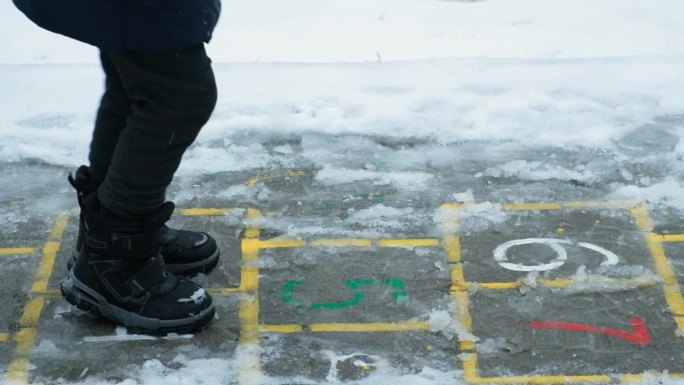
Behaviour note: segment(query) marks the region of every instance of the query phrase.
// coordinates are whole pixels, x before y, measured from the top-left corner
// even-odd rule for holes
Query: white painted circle
[[[527,238],[525,239],[511,240],[496,247],[493,253],[494,259],[498,262],[500,266],[508,270],[529,272],[536,271],[546,271],[555,269],[563,265],[567,259],[567,252],[560,244],[572,244],[569,240],[565,239],[543,238]],[[525,245],[528,244],[538,244],[547,245],[557,253],[556,259],[546,264],[528,265],[513,263],[509,262],[506,254],[508,249],[515,246]]]
[[[619,261],[619,257],[614,253],[600,246],[593,244],[585,242],[579,242],[577,245],[581,247],[589,249],[597,252],[603,255],[606,259],[601,264],[601,266],[617,265]]]

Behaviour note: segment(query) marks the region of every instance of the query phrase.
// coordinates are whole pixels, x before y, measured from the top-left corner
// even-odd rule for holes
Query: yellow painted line
[[[320,239],[318,240],[313,240],[308,243],[312,246],[345,247],[368,247],[372,246],[372,240],[368,239]]]
[[[257,176],[246,181],[246,186],[253,186],[259,183],[270,179],[286,177],[299,177],[307,175],[311,173],[307,171],[293,171],[289,170],[287,171],[281,171],[269,173]]]
[[[463,366],[464,375],[464,379],[469,383],[480,383],[480,378],[478,375],[478,364],[477,355],[474,353],[463,353],[459,356]]]
[[[659,235],[660,241],[663,242],[684,242],[684,234],[667,234],[663,235]]]
[[[259,307],[258,298],[253,295],[246,296],[241,301],[239,313],[239,318],[241,322],[241,327],[240,344],[253,344],[258,343],[259,333],[258,322],[255,326],[255,320],[258,321]]]
[[[49,242],[60,242],[64,232],[69,220],[68,213],[63,213],[59,215],[54,224],[48,239]]]
[[[302,240],[292,240],[284,239],[282,240],[267,240],[259,242],[259,249],[285,248],[295,248],[305,246],[306,242]]]
[[[662,282],[655,280],[641,280],[632,278],[628,279],[618,279],[606,277],[593,277],[592,281],[581,281],[573,279],[539,279],[534,282],[539,285],[551,288],[569,288],[575,285],[582,284],[590,284],[603,283],[607,285],[633,286],[640,288],[654,286]],[[469,282],[467,286],[474,285],[491,290],[507,290],[519,288],[530,284],[526,280],[522,279],[511,282]]]
[[[245,232],[245,238],[254,239],[258,239],[260,236],[260,230],[258,227],[254,226],[250,223],[248,227]],[[256,220],[262,216],[259,210],[249,208],[247,211],[247,220],[252,222]]]
[[[631,209],[632,216],[635,218],[638,228],[643,232],[657,272],[663,279],[663,287],[664,295],[672,313],[676,315],[684,315],[684,297],[681,286],[679,285],[675,271],[670,263],[664,250],[660,235],[650,232],[653,230],[654,224],[647,210],[642,204]],[[675,322],[682,337],[684,337],[684,317],[674,317]]]
[[[451,294],[455,302],[454,315],[457,321],[465,328],[468,333],[472,333],[472,318],[469,309],[469,293],[466,291],[453,291]],[[459,344],[460,350],[466,352],[475,350],[475,341],[464,339],[460,339]]]
[[[450,203],[445,203],[440,206],[440,209],[449,209],[458,210],[462,208],[465,204],[466,203],[460,202],[448,202]]]
[[[260,329],[266,332],[291,334],[291,333],[314,332],[396,332],[416,330],[430,331],[430,324],[426,321],[410,321],[405,322],[389,322],[385,323],[381,322],[373,323],[315,323],[308,325],[293,324],[275,325],[261,325]]]
[[[16,255],[29,254],[33,254],[37,252],[37,248],[25,247],[12,247],[8,248],[0,248],[0,256],[3,255]]]
[[[61,242],[47,242],[43,249],[43,256],[38,268],[37,274],[31,290],[35,292],[46,291],[48,288],[48,283],[53,270],[56,257],[61,246]]]
[[[260,228],[250,225],[245,232],[245,238],[241,241],[242,253],[241,281],[240,290],[245,291],[240,300],[238,314],[240,322],[240,333],[238,361],[239,373],[237,382],[241,385],[259,385],[261,375],[260,368],[259,329],[259,272],[258,261],[260,246]],[[247,209],[247,219],[252,223],[262,215],[257,209]]]
[[[503,203],[501,207],[505,210],[534,211],[557,210],[565,208],[569,209],[588,208],[608,208],[612,207],[625,209],[629,209],[639,204],[638,202],[617,200],[618,201],[579,201],[557,202],[533,202],[511,203]],[[461,209],[468,203],[458,202],[449,202],[440,206],[440,208],[447,209]]]
[[[661,243],[655,234],[647,233],[646,236],[648,245],[652,255],[657,272],[662,276],[664,280],[663,287],[665,298],[673,314],[684,315],[684,298],[681,287],[678,282],[673,268],[667,258]],[[678,326],[680,333],[684,333],[684,318],[676,316],[675,321]]]
[[[465,282],[457,277],[463,277],[463,273],[462,264],[457,267],[452,268],[451,273],[451,279],[452,283],[450,287],[450,292],[459,291],[467,291],[471,284],[473,283]]]
[[[241,284],[237,291],[246,293],[251,295],[255,294],[258,289],[258,280],[259,270],[258,266],[243,265],[241,268]],[[258,303],[256,306],[258,307]]]
[[[45,290],[37,291],[32,291],[29,293],[38,296],[42,296],[48,298],[61,298],[61,293],[59,289],[49,289]]]
[[[615,200],[613,201],[575,201],[563,202],[562,205],[565,208],[575,209],[580,208],[611,208],[630,209],[640,204],[636,201],[622,200]]]
[[[622,383],[634,383],[639,382],[643,380],[643,375],[641,374],[620,374],[622,375],[618,375],[618,377]]]
[[[5,374],[6,380],[11,383],[27,383],[30,364],[28,357],[31,348],[34,344],[37,332],[36,327],[45,304],[45,299],[42,295],[31,299],[25,304],[20,322],[23,327],[19,332],[15,334],[14,339],[17,343],[14,351],[13,358],[8,367]],[[68,222],[68,213],[62,213],[56,220],[43,248],[41,261],[38,266],[32,287],[32,292],[48,292],[48,283],[54,267],[55,259],[61,244],[61,239]]]
[[[49,280],[53,270],[56,257],[61,245],[61,239],[68,222],[68,218],[67,214],[62,214],[57,219],[49,236],[48,241],[43,248],[43,255],[39,265],[37,274],[34,280],[33,285],[31,290],[36,292],[47,290]]]
[[[373,323],[316,323],[309,325],[309,330],[312,332],[391,332],[415,330],[430,330],[430,324],[426,321],[417,321],[413,322],[395,322],[385,323],[381,322]]]
[[[15,334],[14,339],[17,344],[15,351],[15,355],[27,356],[29,354],[34,342],[38,330],[34,327],[27,327],[21,329]]]
[[[210,294],[214,296],[229,296],[241,292],[241,288],[206,288],[206,291]]]
[[[460,240],[458,236],[445,236],[443,246],[447,252],[449,264],[452,266],[450,274],[452,286],[452,291],[467,291],[469,283],[465,280],[463,266],[461,261]]]
[[[463,265],[461,261],[461,256],[460,237],[452,235],[446,235],[442,244],[447,253],[448,261],[452,267],[450,271],[452,288],[451,295],[454,302],[454,316],[461,326],[465,328],[468,333],[472,333],[472,318],[469,309],[469,294],[467,290],[467,282],[464,276]],[[460,351],[466,352],[474,350],[474,341],[462,339],[459,342]]]
[[[640,230],[644,232],[648,232],[650,233],[653,229],[655,225],[650,216],[646,208],[642,205],[639,205],[631,208],[630,212],[632,216],[635,220],[636,227]]]
[[[447,252],[448,256],[448,263],[461,263],[461,258],[460,237],[452,235],[444,236],[444,241],[443,245]]]
[[[5,377],[5,383],[12,385],[20,385],[29,384],[28,375],[28,371],[30,367],[30,360],[27,358],[16,358],[11,361],[6,370]]]
[[[9,334],[7,333],[0,333],[0,342],[4,342],[8,341],[9,337]]]
[[[439,246],[440,242],[438,239],[381,239],[377,241],[378,246],[383,247],[430,247]]]
[[[441,240],[437,239],[427,238],[425,239],[381,239],[377,240],[369,239],[320,239],[307,241],[295,239],[280,239],[264,240],[260,241],[258,245],[260,249],[289,248],[295,248],[307,246],[340,247],[369,247],[375,244],[380,247],[432,247],[439,246]]]
[[[475,285],[491,290],[507,290],[516,289],[524,286],[524,281],[515,281],[513,282],[485,282],[479,283],[470,282],[469,285]]]
[[[304,327],[302,325],[294,324],[287,324],[285,325],[261,325],[260,330],[264,332],[278,333],[282,333],[286,334],[291,333],[300,333],[304,331]]]
[[[562,208],[562,204],[550,202],[552,203],[539,202],[537,203],[532,202],[530,203],[506,203],[502,204],[502,208],[505,210],[535,211],[536,210],[542,211],[545,210],[558,210]]]
[[[232,213],[235,209],[223,208],[187,208],[189,209],[184,209],[180,211],[181,215],[186,216],[223,216]]]
[[[587,283],[585,282],[581,282],[575,279],[538,279],[536,282],[544,286],[552,288],[567,288],[580,283]],[[604,279],[606,283],[614,283],[619,280]],[[630,280],[624,280],[629,281]]]
[[[483,384],[519,384],[544,385],[578,383],[608,383],[612,381],[613,377],[609,375],[551,375],[547,376],[541,375],[531,375],[529,376],[492,377],[477,377],[474,383]]]
[[[27,327],[19,330],[14,336],[14,340],[16,343],[13,360],[9,364],[5,374],[7,383],[12,384],[28,384],[28,371],[31,365],[28,356],[36,338],[37,330],[35,327]]]
[[[20,321],[22,325],[31,326],[36,325],[38,322],[43,308],[45,303],[45,297],[41,296],[36,297],[32,298],[26,304]]]

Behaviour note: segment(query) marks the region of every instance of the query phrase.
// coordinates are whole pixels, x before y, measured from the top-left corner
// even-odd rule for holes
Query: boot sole
[[[214,318],[215,312],[214,304],[196,315],[179,319],[167,320],[145,317],[130,311],[123,309],[108,302],[104,297],[87,286],[77,279],[71,269],[68,275],[60,282],[60,291],[66,301],[82,310],[97,316],[105,318],[117,324],[125,326],[130,333],[158,335],[164,335],[170,333],[184,334],[198,331]]]
[[[220,252],[218,248],[211,256],[195,262],[189,263],[178,263],[166,264],[167,271],[168,271],[176,275],[190,277],[200,273],[207,274],[211,272],[217,265],[219,261]],[[67,262],[67,269],[69,272],[76,263],[79,253],[76,249],[73,249],[71,258]]]

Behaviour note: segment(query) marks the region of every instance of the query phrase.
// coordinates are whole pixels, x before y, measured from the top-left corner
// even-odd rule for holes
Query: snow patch
[[[436,310],[431,312],[428,317],[431,331],[443,333],[448,340],[452,340],[454,337],[458,337],[459,341],[471,341],[475,342],[479,340],[479,338],[470,333],[465,326],[452,317],[447,311],[441,310]]]
[[[459,208],[443,207],[437,210],[435,220],[440,226],[443,232],[447,234],[454,234],[462,231],[467,233],[483,231],[502,223],[507,219],[507,214],[503,209],[501,203],[494,203],[487,201],[479,203],[474,202],[471,191],[467,191],[464,195],[459,195],[459,198],[468,199]]]
[[[401,189],[411,191],[424,189],[428,181],[433,178],[433,175],[422,172],[384,172],[365,170],[359,170],[329,167],[325,167],[316,173],[315,180],[325,186],[332,186],[363,181],[370,181],[375,185],[381,186],[386,185],[391,185]]]
[[[484,171],[483,175],[489,177],[498,178],[505,177],[509,178],[514,177],[526,181],[540,181],[552,179],[571,181],[576,181],[586,183],[592,183],[597,180],[592,171],[587,169],[584,165],[576,165],[573,169],[569,169],[556,165],[539,161],[514,160],[499,166],[489,168]]]
[[[199,304],[203,302],[206,298],[207,295],[205,290],[202,288],[198,288],[190,297],[186,298],[181,298],[176,301],[182,303],[194,302],[195,304]]]
[[[33,353],[40,356],[45,356],[58,355],[63,353],[62,349],[58,348],[55,343],[49,340],[42,340],[39,344],[32,349]]]
[[[83,337],[83,342],[90,342],[94,343],[118,341],[118,342],[125,341],[154,340],[161,339],[166,340],[189,339],[193,338],[193,334],[182,334],[170,333],[163,337],[156,337],[148,335],[136,334],[129,334],[125,327],[116,327],[114,335],[102,336],[89,336]]]

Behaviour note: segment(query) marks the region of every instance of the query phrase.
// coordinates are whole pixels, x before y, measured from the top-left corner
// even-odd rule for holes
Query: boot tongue
[[[84,221],[87,230],[86,243],[91,251],[122,259],[126,264],[137,265],[157,256],[159,252],[161,231],[163,226],[170,218],[175,206],[172,202],[166,202],[155,212],[143,217],[131,218],[122,218],[116,216],[100,204],[97,194],[92,194],[86,201],[83,209]]]

